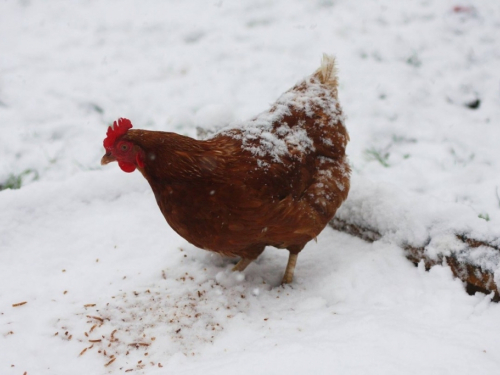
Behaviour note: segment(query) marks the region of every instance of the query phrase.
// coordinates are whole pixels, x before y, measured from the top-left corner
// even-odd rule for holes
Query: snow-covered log
[[[493,301],[500,302],[500,234],[491,227],[486,221],[481,219],[467,206],[439,201],[433,198],[408,192],[404,192],[392,185],[372,182],[357,176],[353,176],[352,187],[349,197],[330,224],[332,228],[355,236],[369,242],[384,240],[399,245],[405,252],[406,257],[415,264],[423,261],[427,270],[435,265],[448,265],[455,276],[464,282],[468,293],[482,292],[488,294],[493,293]]]

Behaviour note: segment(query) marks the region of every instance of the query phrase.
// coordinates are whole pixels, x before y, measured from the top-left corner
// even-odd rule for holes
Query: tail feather
[[[314,75],[318,77],[321,83],[336,89],[338,85],[337,70],[335,59],[332,55],[329,55],[324,52],[320,67],[317,70]]]

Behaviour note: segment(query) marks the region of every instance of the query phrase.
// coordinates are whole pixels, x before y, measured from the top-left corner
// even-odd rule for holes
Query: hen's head
[[[136,145],[124,137],[128,130],[133,127],[129,119],[121,118],[116,121],[108,128],[107,135],[103,142],[106,153],[101,160],[101,164],[104,165],[114,161],[117,161],[122,170],[128,173],[133,172],[138,167],[144,167],[143,151]]]

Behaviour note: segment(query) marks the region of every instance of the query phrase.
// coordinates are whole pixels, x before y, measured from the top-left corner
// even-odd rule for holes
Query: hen
[[[310,240],[315,239],[333,217],[338,208],[348,195],[350,170],[344,151],[349,137],[343,122],[343,115],[337,99],[337,80],[334,57],[324,55],[320,69],[283,94],[270,109],[250,120],[221,130],[208,140],[197,140],[174,133],[133,129],[129,120],[122,118],[109,127],[104,144],[106,152],[101,161],[103,165],[116,160],[123,171],[132,172],[137,168],[150,184],[160,209],[168,223],[178,234],[197,247],[230,256],[242,257],[233,270],[242,271],[269,246],[289,250],[290,254],[283,280],[286,284],[292,281],[298,254]]]

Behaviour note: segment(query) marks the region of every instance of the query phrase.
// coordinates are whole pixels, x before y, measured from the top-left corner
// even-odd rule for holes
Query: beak
[[[116,161],[116,158],[109,152],[108,152],[102,157],[101,161],[101,165],[105,165],[111,162]]]

